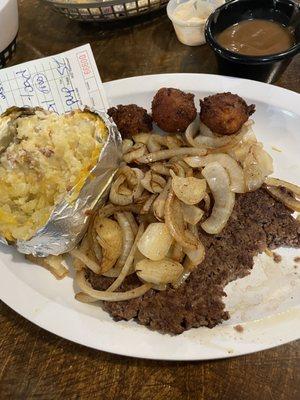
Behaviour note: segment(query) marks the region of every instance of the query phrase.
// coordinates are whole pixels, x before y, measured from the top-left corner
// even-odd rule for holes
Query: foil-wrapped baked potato
[[[91,210],[118,167],[120,152],[120,138],[116,127],[105,114],[101,115],[86,109],[59,115],[37,108],[19,108],[13,107],[0,116],[0,236],[3,241],[16,244],[20,251],[38,255],[59,254],[68,250],[78,239],[87,219],[86,211]],[[111,152],[107,165],[100,160]],[[104,174],[104,182],[99,178]],[[105,145],[106,151],[101,151]]]

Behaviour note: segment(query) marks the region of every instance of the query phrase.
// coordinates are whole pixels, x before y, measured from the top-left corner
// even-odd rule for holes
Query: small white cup
[[[185,45],[194,46],[200,45],[205,43],[204,30],[205,22],[188,22],[182,21],[178,19],[174,16],[174,12],[178,5],[182,4],[187,2],[189,0],[170,0],[167,6],[167,14],[172,23],[176,33],[178,40]]]
[[[0,53],[4,53],[1,58],[2,59],[7,58],[7,54],[4,54],[9,51],[7,50],[9,46],[13,43],[17,35],[19,26],[18,7],[17,0],[0,0]],[[1,60],[0,61],[0,68],[1,66]]]
[[[205,37],[204,30],[206,22],[206,17],[203,17],[203,19],[198,21],[186,21],[179,19],[176,15],[175,11],[178,6],[189,1],[190,0],[169,0],[167,7],[167,14],[169,18],[172,22],[178,39],[183,44],[191,46],[196,46],[204,44],[206,42]],[[225,1],[219,0],[207,0],[207,3],[212,5],[212,10]]]

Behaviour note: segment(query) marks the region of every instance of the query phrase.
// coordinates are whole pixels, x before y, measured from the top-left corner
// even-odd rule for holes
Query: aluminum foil
[[[66,200],[64,200],[56,206],[44,227],[40,228],[32,238],[26,241],[19,240],[11,244],[16,247],[19,252],[26,254],[32,254],[39,257],[45,257],[49,255],[58,255],[67,252],[76,246],[83,236],[87,228],[91,211],[103,203],[108,193],[111,183],[120,163],[122,154],[122,141],[121,136],[114,122],[108,117],[106,113],[90,110],[100,116],[106,125],[109,132],[107,140],[100,154],[98,162],[91,172],[75,201],[70,203]],[[9,245],[5,238],[0,237],[0,242]]]

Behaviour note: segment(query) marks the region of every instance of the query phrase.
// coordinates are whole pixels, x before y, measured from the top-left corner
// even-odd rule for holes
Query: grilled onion
[[[177,198],[171,189],[166,200],[165,209],[165,220],[170,233],[173,237],[181,246],[186,248],[192,250],[196,249],[198,245],[198,241],[186,228],[186,224],[183,218],[180,201]]]
[[[267,177],[269,178],[266,178],[265,182],[267,186],[281,187],[286,189],[291,192],[297,197],[300,197],[300,187],[294,184],[287,182],[283,180],[271,177]]]
[[[158,195],[156,194],[151,194],[145,202],[142,208],[141,209],[140,214],[147,214],[149,213],[154,202]]]
[[[141,296],[151,289],[151,284],[144,284],[134,289],[124,292],[115,292],[101,291],[93,289],[90,284],[86,279],[84,270],[76,272],[76,277],[75,279],[77,284],[82,291],[87,295],[96,300],[109,301],[124,301],[139,297]],[[74,296],[79,300],[82,298],[81,296]],[[85,295],[83,298],[86,300],[87,298]]]
[[[142,222],[139,227],[136,237],[128,255],[128,256],[122,268],[118,277],[117,278],[107,290],[108,291],[114,291],[119,288],[122,283],[128,274],[133,263],[135,253],[137,248],[137,244],[139,241],[144,231],[144,225]]]
[[[150,170],[148,171],[147,171],[144,177],[141,181],[141,183],[145,189],[146,189],[151,193],[160,193],[163,189],[166,184],[166,180],[164,178]]]
[[[182,203],[184,204],[181,204],[184,221],[188,223],[188,224],[195,225],[201,220],[205,212],[198,207],[194,205],[190,205],[186,204]]]
[[[86,266],[95,273],[98,274],[102,273],[101,272],[101,269],[99,264],[90,259],[86,254],[77,249],[73,249],[70,253],[70,255],[74,258],[79,260]]]
[[[51,255],[43,258],[41,257],[36,257],[32,255],[26,255],[26,259],[43,267],[49,270],[57,279],[61,279],[68,275],[68,269],[64,266],[64,262],[62,254],[57,256]]]
[[[197,249],[193,250],[188,250],[184,249],[185,252],[189,259],[192,264],[192,265],[196,266],[202,263],[205,257],[205,248],[204,246],[199,239],[198,228],[194,225],[189,225],[189,228],[193,234],[198,240],[198,244]]]
[[[96,218],[94,222],[94,227],[97,233],[97,240],[100,246],[102,251],[101,270],[102,273],[108,271],[116,262],[120,256],[122,251],[123,242],[122,231],[118,223],[108,218]]]
[[[171,186],[171,179],[169,179],[163,190],[158,196],[153,203],[153,211],[156,218],[161,221],[164,219],[164,213],[166,200]]]
[[[122,146],[122,153],[124,154],[128,152],[133,145],[133,141],[130,139],[123,139]]]
[[[293,211],[295,211],[300,212],[300,201],[298,200],[297,200],[288,193],[284,192],[278,187],[267,187],[268,192],[276,199],[282,202],[285,206]]]
[[[172,157],[177,156],[200,155],[204,155],[208,152],[205,149],[188,147],[180,147],[182,148],[171,149],[161,150],[156,152],[150,153],[141,157],[136,160],[138,163],[145,164],[152,163],[154,162],[172,158]]]
[[[133,232],[131,228],[130,222],[129,222],[124,213],[117,213],[116,212],[115,217],[121,228],[123,237],[122,248],[121,254],[120,255],[116,264],[116,267],[121,266],[123,266],[128,256],[134,241],[134,237]]]
[[[171,170],[172,180],[172,188],[177,197],[184,203],[191,205],[199,203],[203,199],[206,189],[206,182],[204,179],[200,179],[193,177],[187,177],[185,178],[176,176]]]
[[[152,171],[160,175],[170,176],[169,168],[164,164],[161,162],[155,162],[157,163],[153,163],[150,167]]]
[[[127,150],[127,151],[123,156],[123,158],[126,163],[130,163],[145,155],[147,152],[147,148],[145,144],[141,143],[137,143],[135,144]]]
[[[148,282],[156,285],[165,284],[171,283],[176,281],[180,276],[183,272],[183,268],[181,264],[177,262],[170,259],[164,259],[159,261],[155,261],[144,259],[137,263],[135,267],[136,272],[139,278],[144,282]]]
[[[147,147],[150,153],[155,152],[160,150],[162,146],[167,147],[166,137],[156,134],[152,134],[149,139],[147,143]]]
[[[226,224],[232,212],[234,205],[235,201],[235,197],[234,193],[230,189],[230,182],[229,177],[225,169],[217,162],[214,162],[209,164],[203,169],[202,174],[205,178],[209,186],[211,191],[214,198],[214,204],[211,215],[201,225],[203,230],[210,234],[216,234],[220,233]]]
[[[261,187],[265,180],[265,178],[273,172],[273,162],[271,156],[263,149],[261,144],[255,143],[250,146],[249,152],[245,159],[243,163],[245,180],[246,188],[248,191],[252,191],[256,190]]]
[[[195,147],[197,147],[197,145],[194,140],[195,135],[198,133],[199,129],[199,118],[196,118],[187,128],[185,132],[185,137],[190,146]]]
[[[113,183],[110,191],[109,198],[112,203],[118,205],[128,205],[132,203],[141,196],[144,189],[141,183],[144,176],[143,172],[137,168],[122,167],[119,171],[118,175],[116,179]]]
[[[166,257],[172,243],[173,239],[165,223],[150,223],[138,242],[138,248],[141,253],[146,257],[153,261],[161,260]]]
[[[150,133],[138,133],[132,136],[132,137],[135,143],[141,143],[147,145],[148,141],[150,138],[152,134]]]
[[[243,170],[239,165],[233,158],[226,154],[219,153],[217,154],[210,154],[205,156],[199,157],[191,157],[185,158],[186,163],[194,168],[204,167],[208,164],[212,162],[217,162],[223,166],[226,170],[229,176],[230,180],[230,186],[232,191],[236,193],[245,193],[245,186]]]
[[[183,251],[182,246],[180,246],[176,241],[171,248],[170,250],[171,250],[170,258],[173,258],[171,259],[180,263],[182,262],[185,255]]]
[[[218,135],[212,133],[207,126],[200,121],[199,127],[200,129],[200,135],[199,135],[194,138],[194,142],[196,146],[203,146],[211,148],[215,148],[220,147],[226,145],[232,141],[234,137],[228,136],[216,136]]]

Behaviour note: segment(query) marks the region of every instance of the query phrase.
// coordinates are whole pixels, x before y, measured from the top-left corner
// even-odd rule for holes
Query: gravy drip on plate
[[[260,19],[253,19],[239,22],[227,28],[217,36],[217,40],[220,45],[229,50],[238,53],[251,56],[259,56],[275,54],[288,50],[294,43],[294,37],[291,31],[286,27],[277,22]]]

